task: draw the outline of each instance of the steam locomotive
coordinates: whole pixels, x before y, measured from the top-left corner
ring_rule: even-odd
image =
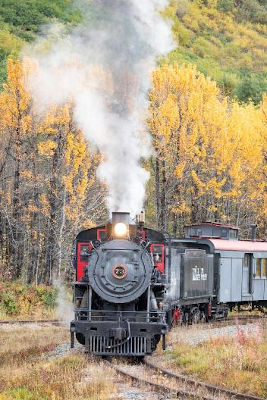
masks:
[[[140,214],[136,224],[130,224],[130,213],[113,212],[111,223],[98,227],[80,232],[76,239],[76,281],[74,285],[74,307],[75,317],[70,326],[72,348],[75,337],[86,349],[89,353],[100,355],[117,355],[141,357],[154,351],[161,338],[165,350],[165,334],[173,324],[185,322],[189,324],[225,317],[232,306],[249,303],[258,307],[266,306],[267,294],[267,242],[247,241],[238,241],[238,228],[216,223],[203,223],[186,227],[186,237],[182,239],[173,239],[164,233],[144,227],[144,213]]]

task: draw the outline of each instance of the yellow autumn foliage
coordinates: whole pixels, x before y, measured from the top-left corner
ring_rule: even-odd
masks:
[[[96,181],[96,169],[100,160],[99,154],[94,154],[73,119],[73,106],[72,102],[62,105],[51,104],[45,113],[34,105],[26,84],[31,75],[39,66],[28,58],[23,65],[19,60],[9,59],[7,68],[8,76],[0,96],[0,168],[1,174],[0,195],[0,213],[2,226],[6,227],[0,246],[0,276],[16,278],[23,276],[30,282],[40,279],[51,283],[51,271],[60,274],[61,269],[70,270],[70,257],[74,238],[78,231],[86,227],[87,221],[91,226],[96,214],[91,204],[100,203],[98,218],[105,210],[102,188]]]
[[[229,100],[221,94],[215,83],[196,70],[194,66],[183,66],[163,64],[153,72],[153,86],[150,96],[150,116],[148,124],[153,137],[153,143],[157,153],[157,159],[160,166],[159,176],[154,179],[159,181],[161,175],[167,177],[167,182],[162,181],[161,187],[164,192],[169,225],[178,217],[181,224],[205,220],[224,220],[243,226],[256,221],[264,233],[264,217],[266,213],[264,202],[266,187],[266,143],[267,139],[266,118],[266,95],[259,109],[252,104],[244,105]]]

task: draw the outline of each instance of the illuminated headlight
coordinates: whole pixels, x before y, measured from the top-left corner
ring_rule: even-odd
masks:
[[[114,232],[116,236],[121,237],[126,236],[127,232],[127,225],[123,223],[119,223],[115,224],[114,228]]]

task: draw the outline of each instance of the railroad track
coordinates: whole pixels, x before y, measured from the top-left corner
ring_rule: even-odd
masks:
[[[263,314],[265,315],[259,315],[243,316],[245,315],[237,316],[233,316],[227,317],[227,318],[212,322],[209,322],[209,324],[203,323],[203,326],[213,326],[213,324],[219,324],[225,322],[230,322],[238,320],[238,321],[261,320],[266,319],[267,315]],[[44,323],[57,324],[61,324],[62,322],[61,320],[57,319],[41,319],[39,320],[0,320],[0,325],[9,324],[35,324],[33,323],[39,324]]]
[[[54,319],[53,320],[49,319],[42,319],[38,320],[0,320],[0,325],[6,325],[19,324],[23,325],[32,324],[40,324],[44,323],[54,325],[61,325],[62,323],[60,320]]]
[[[247,316],[243,315],[239,316],[230,316],[226,318],[213,321],[210,321],[207,325],[206,323],[202,324],[205,326],[218,327],[228,326],[230,325],[237,324],[244,325],[248,323],[252,323],[256,321],[265,321],[267,317],[267,314],[262,314],[264,315],[255,315]]]
[[[225,323],[237,322],[242,324],[243,321],[247,322],[251,321],[252,322],[259,320],[260,321],[264,320],[267,318],[267,314],[264,314],[260,315],[253,315],[249,316],[249,315],[230,316],[224,319],[216,321],[214,321],[214,323],[218,322]]]
[[[265,319],[267,316],[267,314],[265,313],[261,315],[239,315],[229,316],[225,319],[223,320],[237,320],[235,319],[241,320],[252,319],[250,320],[257,319]]]
[[[214,400],[214,398],[203,394],[199,394],[193,391],[190,391],[183,388],[175,388],[174,382],[168,382],[168,386],[164,381],[164,376],[159,370],[155,371],[151,374],[151,380],[144,378],[144,365],[140,364],[134,366],[134,370],[139,369],[138,374],[131,372],[131,369],[133,369],[133,365],[125,364],[119,365],[115,363],[105,359],[106,364],[110,366],[113,369],[120,375],[131,380],[139,385],[147,386],[154,390],[155,392],[166,395],[170,398],[204,400]],[[150,371],[152,370],[150,367]]]
[[[107,360],[104,361],[120,375],[133,381],[139,385],[147,386],[154,390],[155,392],[166,395],[170,398],[204,400],[218,400],[219,398],[241,400],[265,400],[265,399],[252,395],[237,392],[205,383],[204,382],[195,380],[182,375],[175,374],[171,371],[162,368],[151,362],[150,357],[146,357],[143,361],[136,365],[121,363],[118,364],[118,360],[113,361]]]
[[[183,375],[175,374],[171,371],[164,369],[157,365],[151,362],[150,357],[146,357],[143,362],[149,368],[154,371],[158,371],[162,374],[169,378],[173,378],[178,382],[182,382],[186,384],[194,389],[201,388],[206,390],[210,395],[214,396],[213,399],[218,399],[218,395],[223,395],[238,400],[264,400],[264,398],[259,397],[252,395],[240,393],[232,390],[223,388],[216,386],[200,381],[193,379]]]

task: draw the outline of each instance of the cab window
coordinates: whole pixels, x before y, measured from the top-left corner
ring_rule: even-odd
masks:
[[[89,247],[89,245],[83,245],[81,246],[80,255],[80,261],[87,261],[89,257],[90,252]]]
[[[153,249],[153,258],[154,264],[161,263],[162,263],[162,247],[160,246],[154,246]]]

